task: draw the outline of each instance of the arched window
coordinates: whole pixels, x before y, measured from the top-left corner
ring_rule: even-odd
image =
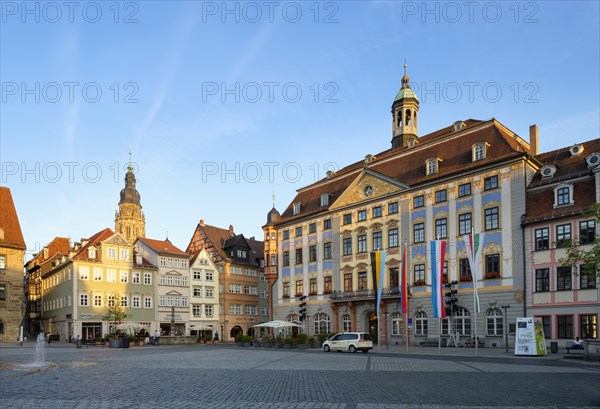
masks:
[[[351,318],[350,314],[346,314],[342,316],[343,330],[343,332],[350,332],[351,330]]]
[[[391,336],[398,336],[402,335],[403,331],[403,319],[402,315],[398,312],[394,312],[391,316],[392,328]]]
[[[4,323],[1,319],[0,322],[0,334],[4,334]]]
[[[290,314],[289,316],[288,314],[286,321],[299,325],[299,318],[298,314]],[[299,327],[287,327],[285,330],[285,335],[291,335],[295,333],[297,333]]]
[[[459,335],[471,335],[471,321],[470,312],[466,309],[462,307],[458,307],[458,311],[455,314],[454,325],[455,323],[455,332]]]
[[[318,313],[320,314],[315,314],[314,319],[314,332],[315,334],[322,333],[329,333],[331,332],[330,325],[330,319],[328,315],[324,313]]]
[[[487,336],[499,336],[503,335],[503,318],[501,310],[498,308],[492,308],[487,311],[486,316]]]
[[[409,109],[406,110],[405,119],[405,125],[410,126],[411,124],[412,119],[411,114],[411,110]]]
[[[427,315],[425,312],[421,311],[416,314],[415,321],[415,335],[418,336],[427,336],[428,332],[428,324]]]

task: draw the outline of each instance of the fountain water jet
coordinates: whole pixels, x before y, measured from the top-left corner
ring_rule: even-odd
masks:
[[[38,336],[36,340],[35,355],[34,365],[39,366],[44,366],[45,364],[45,337],[43,332],[38,335]]]

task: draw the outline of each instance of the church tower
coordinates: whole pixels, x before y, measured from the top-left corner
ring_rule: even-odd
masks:
[[[410,81],[406,71],[407,67],[405,63],[404,68],[404,74],[402,78],[402,85],[395,98],[391,110],[393,118],[393,128],[392,148],[411,147],[418,142],[418,118],[419,102],[417,96],[411,88],[409,82]]]
[[[115,231],[121,234],[128,242],[133,243],[137,237],[145,237],[145,217],[142,211],[142,207],[140,203],[140,195],[136,188],[136,180],[130,158],[130,160],[125,178],[125,188],[120,191],[120,200],[118,204],[119,209],[115,213]]]

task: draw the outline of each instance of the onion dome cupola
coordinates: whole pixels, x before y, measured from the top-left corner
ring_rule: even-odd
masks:
[[[418,118],[419,102],[417,96],[410,86],[410,79],[406,70],[407,66],[405,63],[404,68],[404,74],[402,78],[402,84],[400,89],[396,95],[391,110],[393,117],[393,131],[392,148],[411,146],[418,142]]]
[[[118,205],[118,209],[115,213],[115,231],[121,234],[128,242],[133,243],[137,237],[145,237],[145,215],[143,214],[140,199],[140,195],[136,188],[136,180],[131,161],[131,154],[127,172],[125,176],[125,188],[120,191],[120,199]]]
[[[274,206],[269,212],[267,215],[267,221],[266,225],[273,225],[277,223],[280,219],[281,215],[280,214],[276,209]]]
[[[125,188],[121,190],[120,195],[120,200],[118,204],[128,203],[138,205],[141,207],[140,200],[140,195],[136,188],[136,180],[135,176],[133,172],[133,167],[130,162],[125,178]]]

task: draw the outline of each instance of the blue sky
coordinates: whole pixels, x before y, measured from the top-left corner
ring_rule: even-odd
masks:
[[[2,87],[0,130],[1,185],[11,188],[29,251],[35,252],[55,236],[87,237],[106,227],[114,228],[114,216],[131,148],[149,238],[166,238],[184,250],[198,221],[224,227],[233,224],[236,232],[259,237],[275,192],[275,205],[281,212],[293,199],[296,189],[322,178],[327,172],[390,148],[391,133],[391,104],[400,84],[405,59],[413,87],[421,100],[419,130],[422,136],[461,119],[494,117],[527,140],[529,124],[539,125],[541,152],[599,137],[600,10],[598,1],[466,2],[347,1],[343,2],[203,2],[199,1],[79,2],[1,2],[0,72]]]

